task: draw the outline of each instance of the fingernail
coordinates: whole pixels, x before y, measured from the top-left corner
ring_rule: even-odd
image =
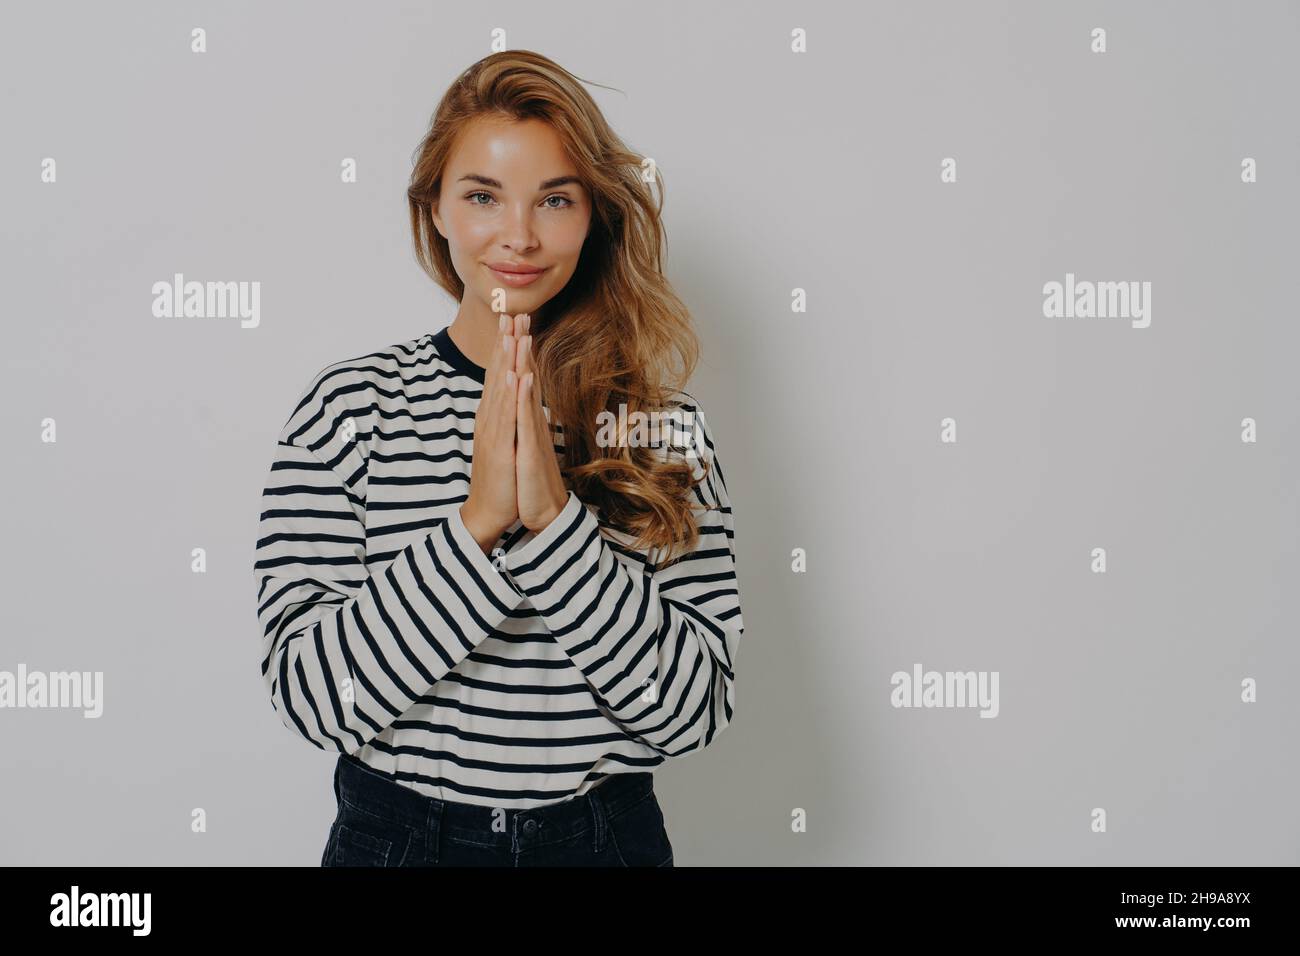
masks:
[[[499,332],[504,332],[506,328],[507,322],[506,315],[504,313],[500,314],[498,329],[499,327]]]
[[[513,370],[508,370],[506,374],[506,381],[508,385],[514,385],[514,374]]]
[[[531,316],[526,314],[524,317],[523,327],[525,332],[528,332],[530,327]]]

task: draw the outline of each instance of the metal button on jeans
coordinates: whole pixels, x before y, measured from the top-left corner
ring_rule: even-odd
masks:
[[[529,818],[524,822],[524,831],[526,835],[531,836],[535,834],[538,828],[538,823],[535,819]]]

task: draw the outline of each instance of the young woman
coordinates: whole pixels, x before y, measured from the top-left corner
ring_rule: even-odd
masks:
[[[536,52],[514,51],[489,55],[462,74],[442,99],[419,150],[408,192],[415,247],[422,266],[461,305],[449,328],[324,368],[309,383],[281,432],[264,496],[255,567],[265,680],[283,724],[319,748],[340,754],[333,782],[339,808],[322,856],[322,865],[673,865],[673,849],[653,787],[653,767],[711,744],[734,717],[736,656],[743,627],[735,568],[733,517],[714,439],[697,401],[682,391],[699,353],[688,313],[661,273],[662,195],[652,203],[648,166],[619,140],[577,78]]]

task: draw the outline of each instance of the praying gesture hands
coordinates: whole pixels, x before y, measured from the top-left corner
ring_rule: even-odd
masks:
[[[486,368],[483,394],[476,412],[469,496],[459,509],[465,526],[486,554],[516,519],[535,534],[545,528],[567,504],[567,495],[535,379],[528,314],[510,317],[502,313],[499,322],[499,347]]]

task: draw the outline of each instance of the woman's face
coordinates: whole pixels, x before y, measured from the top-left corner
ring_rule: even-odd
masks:
[[[433,219],[440,234],[447,240],[455,269],[465,286],[465,299],[477,298],[492,312],[533,314],[564,288],[576,269],[591,218],[591,199],[564,151],[561,139],[547,123],[536,119],[517,121],[495,117],[478,117],[463,130],[446,166]],[[508,266],[543,270],[535,276],[512,277],[494,270]]]

